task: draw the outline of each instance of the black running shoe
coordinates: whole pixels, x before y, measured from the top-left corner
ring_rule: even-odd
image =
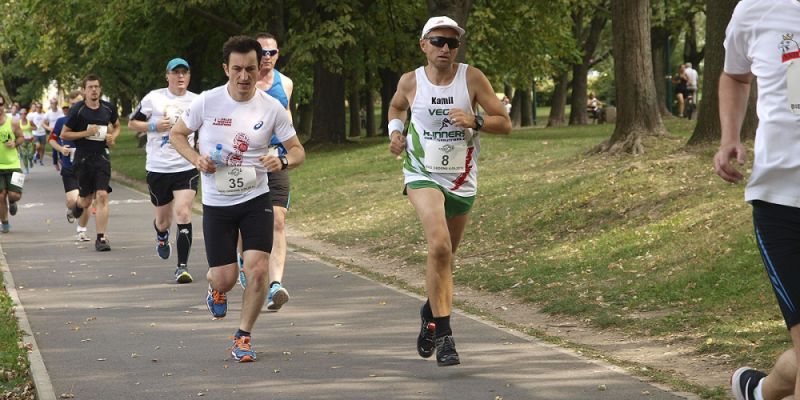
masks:
[[[18,207],[16,202],[10,202],[9,205],[9,214],[12,216],[16,215],[18,210]]]
[[[96,251],[101,252],[110,251],[111,249],[110,245],[108,241],[105,237],[97,239],[95,245]]]
[[[741,367],[734,372],[731,378],[731,389],[735,399],[738,400],[751,400],[755,399],[754,392],[760,381],[767,376],[765,373],[748,367]]]
[[[442,337],[436,338],[435,342],[436,348],[436,357],[438,366],[448,366],[460,364],[460,359],[455,347],[455,343],[452,335],[447,335]]]
[[[422,307],[420,311],[421,323],[421,329],[417,339],[417,350],[419,355],[424,358],[428,358],[432,356],[434,352],[436,344],[435,343],[435,332],[436,326],[434,322],[428,320],[423,316]]]

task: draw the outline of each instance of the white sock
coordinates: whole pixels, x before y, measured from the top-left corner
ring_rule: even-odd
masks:
[[[764,400],[762,392],[762,387],[765,380],[765,378],[762,378],[757,386],[754,391],[754,394],[755,400]]]
[[[76,229],[77,233],[84,232],[86,232],[87,231],[87,227],[85,227],[77,226]]]

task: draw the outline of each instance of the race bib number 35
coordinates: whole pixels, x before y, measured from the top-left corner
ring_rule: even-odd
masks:
[[[217,167],[216,173],[214,174],[216,187],[219,193],[223,195],[237,195],[244,194],[253,190],[256,186],[257,182],[255,168],[251,166],[245,167],[240,167],[227,166],[223,167]]]
[[[429,172],[438,173],[461,173],[465,171],[467,148],[466,142],[462,140],[450,142],[441,142],[430,140],[425,143],[425,149],[424,166]]]

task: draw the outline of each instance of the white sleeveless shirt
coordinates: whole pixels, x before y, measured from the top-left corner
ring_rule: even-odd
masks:
[[[445,86],[438,86],[431,83],[427,77],[424,67],[416,68],[416,94],[411,106],[412,114],[408,132],[406,154],[403,170],[406,184],[417,181],[431,181],[453,194],[463,197],[475,197],[477,190],[477,159],[480,147],[477,135],[473,135],[469,141],[465,140],[465,129],[453,125],[447,116],[451,108],[459,108],[468,114],[474,114],[467,86],[466,72],[468,64],[459,64],[456,75],[452,82]]]

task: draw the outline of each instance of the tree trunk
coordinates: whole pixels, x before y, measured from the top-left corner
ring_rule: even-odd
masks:
[[[349,100],[349,109],[350,113],[349,124],[349,138],[359,138],[361,135],[361,109],[360,94],[358,90],[359,89],[351,88],[348,98]]]
[[[588,85],[588,72],[594,61],[594,55],[602,33],[608,19],[603,12],[595,12],[587,28],[583,24],[585,11],[593,12],[587,7],[606,7],[606,3],[591,6],[584,6],[588,9],[583,9],[573,14],[573,33],[581,48],[581,59],[580,63],[573,64],[572,89],[570,102],[571,106],[570,119],[570,125],[584,125],[588,124],[588,115],[586,107],[587,103]]]
[[[521,94],[520,119],[520,126],[525,127],[533,125],[532,112],[532,92],[530,88],[518,89]]]
[[[588,64],[573,64],[573,73],[571,99],[570,103],[571,109],[569,121],[569,125],[584,125],[588,124],[587,103],[588,79]]]
[[[467,30],[468,17],[472,7],[472,0],[427,0],[427,8],[429,17],[440,16],[447,16],[455,20],[461,28]],[[464,63],[467,51],[468,43],[467,38],[462,38],[460,46],[456,58],[456,62]]]
[[[385,68],[381,68],[378,72],[381,82],[380,94],[381,96],[381,118],[383,135],[388,136],[387,128],[388,120],[388,111],[391,100],[397,88],[397,84],[399,80],[399,74],[392,70]]]
[[[564,72],[554,77],[554,91],[551,100],[551,108],[548,120],[547,127],[551,127],[562,126],[566,124],[565,115],[566,102],[568,85],[569,85],[569,72],[565,71]]]
[[[668,85],[671,85],[666,68],[666,54],[664,46],[668,38],[668,33],[666,29],[662,27],[656,27],[651,29],[652,58],[655,89],[656,87],[657,106],[662,117],[663,118],[672,116],[667,106],[667,101],[670,101],[668,93]]]
[[[345,133],[345,80],[343,74],[331,72],[327,68],[327,63],[323,60],[317,60],[314,65],[313,117],[310,142],[317,144],[342,143],[346,140]]]
[[[364,95],[365,99],[366,125],[366,137],[375,137],[377,134],[375,123],[375,95],[374,90],[366,87]]]
[[[522,104],[522,100],[523,90],[517,88],[511,102],[512,105],[510,117],[512,123],[512,127],[516,128],[521,126]]]
[[[698,110],[698,121],[693,132],[687,144],[692,145],[719,141],[721,132],[719,112],[719,78],[723,69],[725,53],[723,43],[725,36],[725,30],[738,0],[712,0],[715,6],[711,7],[711,0],[708,0],[708,4],[706,24],[706,56],[702,75],[708,78],[702,87],[703,95]]]
[[[683,60],[685,62],[691,62],[694,69],[698,68],[705,55],[705,48],[698,51],[697,39],[698,35],[695,20],[696,12],[690,12],[686,17],[689,29],[686,32],[684,43]],[[715,12],[718,10],[711,10],[711,8],[717,8],[719,4],[715,3],[706,5],[707,12]],[[707,40],[706,43],[710,43]],[[720,8],[725,8],[724,6]]]
[[[650,0],[633,1],[625,0],[612,0],[613,50],[615,61],[614,67],[616,82],[617,120],[614,132],[609,140],[599,145],[595,150],[613,153],[623,152],[638,154],[643,152],[642,138],[647,135],[658,135],[666,133],[657,105],[650,47]]]
[[[311,134],[313,118],[313,109],[312,105],[307,103],[298,104],[297,108],[297,112],[293,114],[298,122],[296,128],[298,134],[307,135]]]

